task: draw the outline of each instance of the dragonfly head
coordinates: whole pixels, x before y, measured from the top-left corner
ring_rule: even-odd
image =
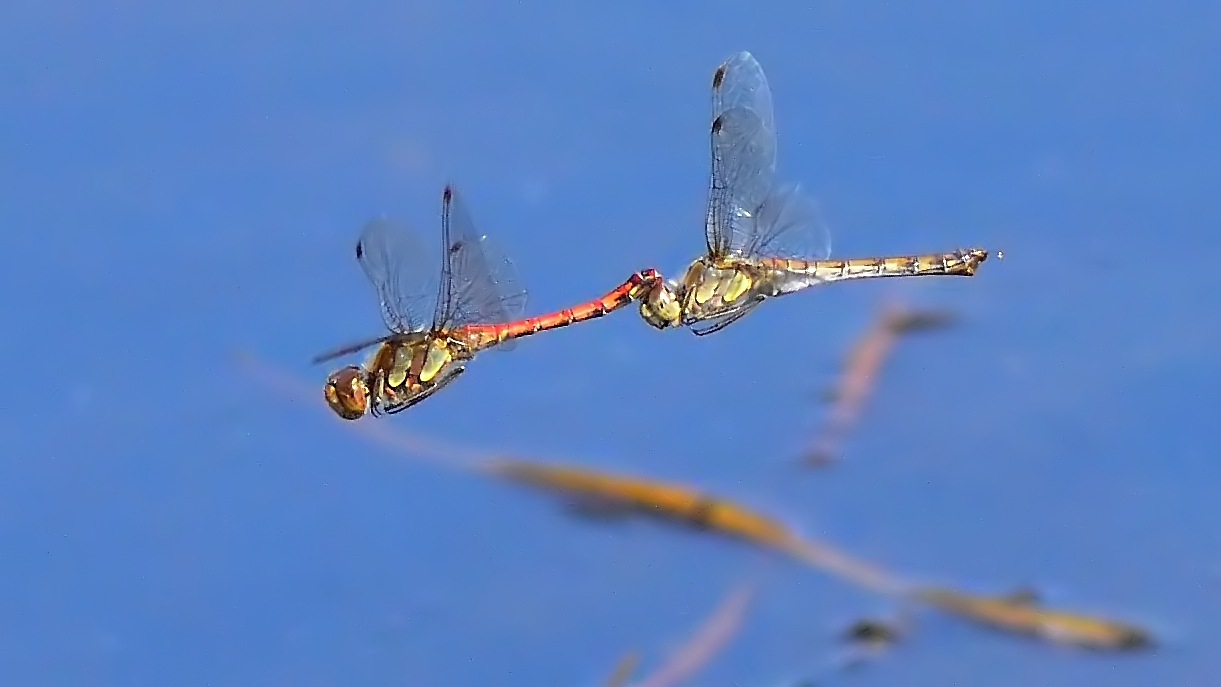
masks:
[[[356,420],[368,412],[370,392],[363,369],[355,366],[348,366],[335,371],[328,377],[324,386],[324,394],[326,402],[335,413],[345,420]]]
[[[678,292],[678,285],[663,279],[657,279],[648,288],[640,299],[639,311],[642,318],[650,325],[659,329],[663,329],[680,325],[682,316],[682,303],[681,296]]]

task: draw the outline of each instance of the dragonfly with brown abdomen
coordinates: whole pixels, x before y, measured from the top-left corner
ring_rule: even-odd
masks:
[[[697,336],[715,332],[743,317],[766,299],[833,282],[859,279],[949,275],[972,276],[989,255],[983,248],[968,248],[942,253],[906,256],[830,259],[830,233],[810,200],[796,186],[776,183],[776,134],[770,89],[760,65],[749,52],[739,52],[719,66],[712,80],[711,173],[705,220],[706,253],[691,263],[680,281],[656,279],[641,299],[640,314],[649,324],[660,329],[688,325]]]

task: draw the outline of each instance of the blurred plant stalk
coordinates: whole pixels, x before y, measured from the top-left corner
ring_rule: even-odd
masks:
[[[783,554],[864,589],[909,603],[914,602],[992,629],[1100,651],[1130,651],[1154,646],[1151,634],[1138,627],[1106,618],[1040,606],[1031,593],[987,596],[940,587],[912,584],[850,555],[829,544],[805,538],[778,521],[747,506],[688,486],[642,477],[616,474],[585,467],[513,458],[430,439],[419,434],[390,428],[386,423],[345,423],[341,425],[385,444],[409,452],[439,466],[471,471],[573,498],[582,513],[603,516],[642,514],[742,540]],[[316,397],[308,386],[247,354],[238,357],[257,377],[280,392],[301,399]],[[898,319],[890,321],[901,324],[912,320]]]
[[[837,383],[825,393],[825,397],[831,404],[826,418],[816,436],[815,442],[802,460],[805,465],[822,467],[835,462],[843,440],[854,427],[869,396],[875,386],[880,369],[899,338],[910,333],[948,327],[956,322],[957,318],[952,312],[944,310],[914,310],[904,306],[892,303],[883,307],[871,325],[850,348],[843,365],[843,371]]]

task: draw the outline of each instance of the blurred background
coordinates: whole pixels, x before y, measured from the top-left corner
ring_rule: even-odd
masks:
[[[481,356],[458,383],[405,414],[373,421],[479,447],[686,482],[743,501],[903,575],[991,592],[1034,584],[1059,605],[1104,612],[1149,626],[1162,642],[1152,654],[1095,655],[1009,638],[931,614],[901,650],[842,684],[1209,685],[1221,664],[1221,540],[1215,498],[1221,483],[1209,422],[1221,404],[1220,330],[1212,254],[1220,249],[1218,180],[1221,6],[1206,3],[866,2],[269,2],[7,1],[0,8],[0,275],[6,391],[0,404],[0,683],[8,685],[593,685],[633,646],[653,659],[682,640],[736,583],[755,580],[760,592],[739,635],[694,684],[783,686],[820,670],[851,620],[894,611],[887,602],[808,569],[733,543],[636,522],[600,526],[564,516],[553,503],[515,487],[435,468],[363,439],[328,413],[319,394],[293,398],[257,380],[233,356],[248,350],[317,390],[330,368],[307,363],[316,352],[383,331],[375,299],[350,250],[363,222],[386,212],[435,237],[443,184],[455,181],[477,226],[513,257],[538,313],[599,295],[642,266],[674,274],[702,250],[711,72],[731,52],[750,49],[766,70],[775,98],[781,178],[800,182],[819,202],[840,257],[978,246],[1005,251],[971,279],[900,280],[827,286],[775,301],[714,337],[651,330],[630,310]],[[837,465],[819,472],[796,466],[826,409],[819,399],[851,343],[888,299],[955,311],[958,328],[900,344]]]

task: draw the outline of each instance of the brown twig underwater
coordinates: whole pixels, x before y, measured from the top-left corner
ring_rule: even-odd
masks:
[[[878,593],[897,594],[904,586],[885,573],[826,544],[801,537],[781,523],[740,504],[689,487],[646,478],[614,474],[585,468],[511,459],[500,459],[483,465],[485,470],[510,480],[565,495],[589,498],[599,503],[718,533],[782,553],[852,583]]]
[[[708,664],[728,643],[739,630],[753,596],[753,586],[744,584],[731,591],[711,614],[698,626],[694,632],[671,656],[664,664],[651,674],[634,683],[631,687],[674,687],[694,675]],[[641,661],[638,653],[632,650],[622,657],[603,687],[625,687]]]
[[[867,330],[850,348],[839,380],[827,395],[831,403],[828,415],[817,435],[815,442],[803,461],[806,465],[823,466],[832,463],[844,438],[855,424],[866,401],[875,384],[878,372],[899,337],[907,333],[948,326],[955,321],[954,315],[947,311],[918,311],[894,305],[884,307]]]
[[[624,687],[635,671],[639,663],[639,657],[637,653],[633,651],[624,655],[616,665],[612,673],[602,687]]]
[[[1060,644],[1100,651],[1117,651],[1122,652],[1152,648],[1155,640],[1147,630],[1128,624],[1096,616],[1041,607],[1034,596],[1025,591],[1014,594],[995,596],[978,595],[939,587],[923,587],[912,590],[911,597],[939,610],[996,630],[1038,638]]]
[[[1126,651],[1153,646],[1152,636],[1141,628],[1099,617],[1038,606],[1029,596],[983,596],[940,587],[918,585],[899,579],[828,544],[804,538],[777,521],[740,504],[688,487],[645,478],[619,475],[581,467],[501,457],[493,453],[454,446],[376,422],[346,422],[342,425],[380,442],[427,459],[432,464],[473,471],[568,496],[573,496],[726,535],[784,554],[869,591],[923,605],[987,627],[1067,645],[1100,650]],[[307,386],[246,354],[240,361],[273,387],[294,397],[305,398]]]
[[[683,645],[658,669],[631,687],[672,687],[693,676],[713,659],[728,643],[740,628],[753,596],[753,586],[742,585],[731,592]]]
[[[623,510],[640,513],[718,533],[776,551],[875,592],[897,594],[904,586],[886,574],[826,544],[801,537],[781,523],[750,508],[688,487],[645,478],[620,475],[581,467],[495,456],[496,454],[446,444],[403,429],[391,429],[383,423],[357,422],[343,425],[379,442],[426,458],[429,463],[486,474],[510,481]],[[274,387],[297,398],[304,398],[308,393],[306,385],[248,356],[242,356],[241,361]]]

